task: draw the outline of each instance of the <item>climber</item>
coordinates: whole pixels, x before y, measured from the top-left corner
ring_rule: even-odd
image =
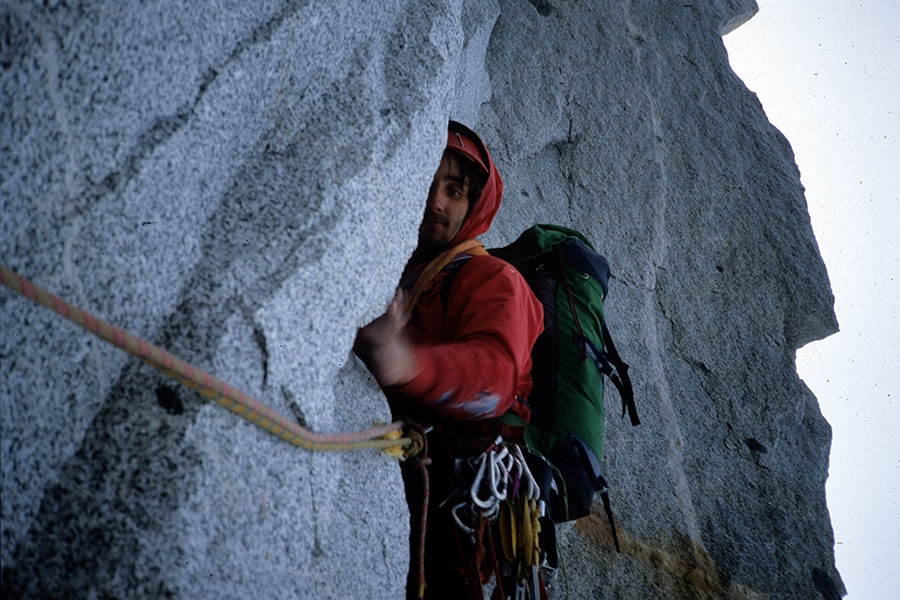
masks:
[[[359,330],[353,351],[362,359],[384,391],[395,416],[412,419],[427,431],[430,489],[424,545],[426,598],[481,598],[482,572],[479,563],[490,551],[483,535],[465,535],[455,523],[448,501],[465,481],[458,481],[453,461],[483,454],[500,433],[513,442],[521,441],[522,429],[504,423],[503,415],[514,414],[527,420],[530,412],[525,401],[531,388],[531,350],[543,327],[542,307],[516,269],[504,261],[488,255],[476,237],[486,232],[499,208],[503,182],[487,150],[477,135],[461,124],[450,121],[447,145],[430,187],[416,247],[403,272],[398,290],[384,314]],[[411,565],[406,594],[412,599],[420,592],[416,560],[419,553],[423,478],[409,460],[401,466],[411,515]],[[447,262],[434,276],[430,272]]]

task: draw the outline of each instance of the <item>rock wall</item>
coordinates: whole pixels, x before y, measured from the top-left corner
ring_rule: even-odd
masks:
[[[13,2],[0,7],[0,142],[1,262],[74,303],[149,339],[318,431],[352,431],[389,417],[386,403],[350,350],[355,330],[383,309],[412,246],[426,191],[441,151],[448,116],[481,131],[506,178],[506,199],[487,245],[505,244],[533,222],[557,222],[583,230],[610,259],[615,273],[607,310],[622,353],[631,363],[643,425],[634,429],[611,418],[604,459],[625,552],[615,554],[601,513],[560,531],[565,570],[554,582],[555,598],[838,598],[844,590],[833,561],[833,538],[824,496],[831,431],[794,367],[795,348],[836,331],[829,282],[817,249],[791,148],[729,66],[721,35],[756,12],[753,0],[721,0],[709,3],[498,1],[356,2]],[[397,466],[380,452],[312,453],[291,447],[5,288],[0,293],[0,409],[2,413],[2,586],[5,597],[217,597],[402,598],[407,560],[407,515]]]

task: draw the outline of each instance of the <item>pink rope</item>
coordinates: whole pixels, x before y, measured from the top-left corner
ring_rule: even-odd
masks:
[[[408,446],[411,439],[394,435],[396,439],[385,439],[385,436],[402,430],[403,425],[399,422],[351,433],[314,433],[241,391],[164,350],[81,309],[72,305],[0,264],[0,283],[82,327],[91,333],[137,357],[169,376],[269,432],[293,444],[309,450],[350,450],[366,448],[386,448]]]

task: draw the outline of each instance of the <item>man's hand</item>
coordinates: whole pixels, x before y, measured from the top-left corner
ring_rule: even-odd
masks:
[[[415,377],[417,371],[412,346],[403,331],[410,318],[410,313],[406,311],[406,296],[399,288],[386,311],[386,312],[358,331],[353,350],[362,359],[381,387],[397,386],[407,383]]]

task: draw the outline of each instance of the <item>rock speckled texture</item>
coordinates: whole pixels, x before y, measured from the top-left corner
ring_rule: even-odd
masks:
[[[768,122],[760,104],[730,69],[721,36],[757,11],[754,0],[721,0],[709,3],[500,1],[356,2],[13,2],[0,7],[0,261],[68,300],[166,348],[318,431],[353,431],[390,416],[385,401],[350,352],[355,330],[382,310],[412,247],[424,197],[441,151],[448,116],[482,131],[506,180],[505,202],[487,245],[504,245],[533,222],[554,222],[584,230],[614,265],[608,312],[622,354],[631,361],[643,424],[635,430],[611,416],[604,459],[625,553],[615,554],[601,513],[560,530],[566,574],[555,581],[554,598],[753,598],[831,600],[843,593],[824,496],[831,431],[793,365],[797,347],[836,331],[833,302],[789,144]],[[380,453],[315,454],[292,448],[5,288],[0,291],[2,442],[2,582],[4,597],[400,598],[405,584],[407,517],[398,467]]]

